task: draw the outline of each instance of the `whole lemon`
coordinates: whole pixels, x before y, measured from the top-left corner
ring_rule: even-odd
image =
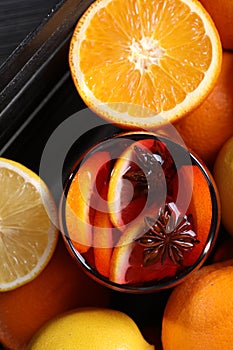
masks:
[[[233,208],[233,137],[230,137],[223,145],[218,154],[214,164],[213,175],[218,188],[220,197],[222,211],[222,224],[231,235],[233,235],[233,222],[232,218]]]
[[[75,350],[130,350],[152,350],[156,348],[152,345],[148,344],[145,340],[136,324],[129,316],[122,312],[110,309],[98,308],[80,308],[53,319],[43,326],[41,330],[35,335],[29,345],[28,350],[39,350],[43,349],[50,350]]]

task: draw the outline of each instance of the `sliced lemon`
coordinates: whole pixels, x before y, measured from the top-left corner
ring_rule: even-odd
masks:
[[[57,221],[57,213],[55,204],[47,186],[39,176],[24,166],[14,161],[2,158],[0,158],[0,291],[5,291],[17,288],[35,278],[45,267],[52,256],[56,246],[58,236]]]

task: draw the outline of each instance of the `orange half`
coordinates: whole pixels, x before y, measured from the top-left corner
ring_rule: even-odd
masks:
[[[172,122],[178,120],[200,104],[214,86],[221,69],[222,49],[218,33],[211,18],[199,1],[195,0],[97,0],[88,8],[79,21],[74,31],[69,52],[69,62],[72,76],[76,87],[80,95],[86,104],[102,117],[113,123],[129,128],[154,128],[166,122]]]

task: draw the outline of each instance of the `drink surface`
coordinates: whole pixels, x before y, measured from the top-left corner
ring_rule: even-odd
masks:
[[[88,150],[76,164],[75,168],[72,172],[66,185],[61,206],[62,212],[63,232],[69,249],[84,267],[88,273],[104,284],[117,289],[140,289],[169,284],[171,280],[176,281],[200,264],[205,255],[204,251],[209,240],[213,240],[213,232],[216,228],[216,223],[213,219],[213,196],[214,192],[209,178],[201,164],[187,150],[167,139],[151,134],[144,134],[139,132],[122,134],[105,140]]]

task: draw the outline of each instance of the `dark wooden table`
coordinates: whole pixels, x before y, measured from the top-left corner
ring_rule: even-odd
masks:
[[[39,25],[43,19],[45,17],[50,13],[59,0],[0,0],[0,65],[6,60],[9,55],[13,52],[23,39]]]

